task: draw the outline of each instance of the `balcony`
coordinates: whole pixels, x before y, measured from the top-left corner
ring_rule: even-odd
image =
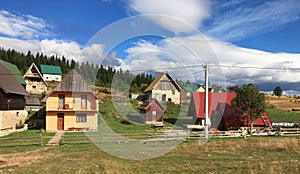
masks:
[[[66,103],[65,103],[63,107],[59,106],[59,103],[57,102],[47,102],[46,105],[46,111],[98,111],[96,107],[96,105],[88,105],[87,108],[82,108],[80,104],[79,105],[72,102]]]

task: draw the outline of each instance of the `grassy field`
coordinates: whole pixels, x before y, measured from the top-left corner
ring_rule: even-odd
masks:
[[[40,131],[38,130],[29,130],[27,131],[12,133],[4,137],[0,137],[0,144],[5,144],[10,143],[8,144],[13,144],[40,143]],[[32,146],[31,144],[30,146],[26,146],[6,147],[0,147],[0,155],[1,153],[20,152],[26,152],[26,151],[42,147],[38,145]],[[55,133],[42,133],[42,137],[43,145],[45,145],[51,138]],[[15,138],[17,139],[7,140],[2,140],[2,138]]]
[[[176,125],[181,126],[184,124],[192,124],[192,117],[183,116],[187,113],[187,112],[188,107],[186,103],[182,108],[180,105],[169,104],[165,106],[166,110],[164,116],[164,128],[154,128],[150,125],[146,125],[143,123],[139,124],[140,122],[140,117],[138,113],[138,103],[135,101],[130,101],[131,105],[132,108],[136,111],[135,113],[124,116],[119,115],[114,106],[113,102],[107,99],[104,99],[102,104],[100,106],[100,111],[101,115],[100,117],[104,119],[106,123],[111,128],[115,131],[120,133],[124,133],[128,132],[133,133],[143,133],[160,131],[171,128],[176,122]],[[125,120],[126,120],[133,123],[138,123],[136,124],[129,124],[129,125],[120,123]],[[180,111],[184,114],[180,115]],[[178,120],[178,114],[180,117]]]
[[[300,113],[300,102],[300,97],[296,96],[283,96],[279,97],[270,95],[267,95],[266,98],[267,101],[272,108],[277,109],[288,111],[297,110],[299,110],[299,111],[294,111]]]
[[[182,143],[171,151],[159,157],[146,160],[128,160],[115,157],[103,151],[93,144],[65,144],[57,146],[36,146],[10,147],[0,148],[0,174],[5,173],[46,173],[84,173],[144,173],[230,173],[300,173],[300,137],[250,137],[248,138],[211,139],[206,144],[200,145],[197,140],[189,140]],[[113,103],[108,99],[104,99],[100,107],[101,114],[100,118],[105,120],[106,124],[115,131],[121,133],[141,133],[161,131],[163,129],[156,129],[150,126],[142,124],[122,124],[121,122],[129,119],[119,115],[115,109]],[[299,114],[289,111],[285,111],[269,108],[268,112],[273,122],[296,122],[299,118]],[[175,105],[168,105],[165,115],[165,125],[168,129],[176,122],[181,109],[185,112],[186,107],[179,107]],[[31,130],[24,132],[11,134],[7,137],[39,136],[39,130]],[[180,117],[179,126],[191,120],[191,117]],[[44,135],[48,139],[43,139],[44,145],[54,133],[45,133]],[[82,136],[84,133],[72,133],[68,132],[65,136]],[[171,142],[160,142],[162,147],[169,146]],[[136,102],[131,101],[132,107],[136,109],[138,106]],[[138,115],[131,114],[132,119],[138,119]],[[151,146],[151,142],[144,145]],[[157,151],[161,151],[160,147]]]
[[[296,123],[300,123],[300,114],[295,112],[287,111],[276,109],[269,109],[265,110],[267,111],[272,121],[273,122],[278,123],[285,122]]]
[[[127,160],[114,157],[102,151],[92,144],[76,145],[64,145],[52,147],[42,147],[22,153],[0,154],[0,173],[56,173],[234,173],[300,173],[300,139],[293,137],[286,138],[282,137],[263,138],[253,137],[245,140],[240,138],[232,139],[213,139],[203,145],[199,145],[198,142],[192,141],[183,143],[175,149],[164,155],[153,159],[136,161],[132,160]]]
[[[270,95],[266,95],[266,99],[268,103],[268,106],[266,110],[268,113],[273,123],[274,122],[278,123],[281,122],[287,122],[300,123],[300,112],[296,110],[300,109],[300,99],[297,99],[300,97],[292,96],[283,96],[279,97]]]

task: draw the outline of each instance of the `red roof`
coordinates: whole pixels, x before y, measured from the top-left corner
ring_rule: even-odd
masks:
[[[228,93],[219,93],[209,92],[208,95],[208,99],[209,103],[208,107],[209,113],[209,117],[210,117],[213,110],[217,110],[216,109],[219,103],[225,103],[229,105],[231,105],[231,100],[235,98],[236,97],[236,93],[232,92]],[[197,118],[205,118],[205,114],[204,116],[205,110],[205,92],[193,92],[192,95],[193,100],[195,109],[196,109]]]
[[[209,92],[208,94],[209,106],[208,104],[209,115],[208,113],[209,119],[211,116],[213,111],[217,111],[218,110],[222,112],[222,119],[225,125],[230,126],[243,124],[246,125],[250,124],[250,120],[248,119],[241,119],[239,115],[235,112],[231,105],[231,101],[236,97],[236,92],[220,93]],[[197,118],[204,119],[205,117],[204,112],[205,114],[205,92],[193,92],[192,94],[192,98],[193,100],[191,104],[193,104],[195,109]],[[265,126],[264,120],[260,117],[254,121],[254,126]],[[269,122],[271,125],[272,123],[267,113],[265,112],[264,114]]]
[[[265,126],[265,124],[262,117],[257,118],[254,122],[254,126]],[[269,122],[271,125],[272,123],[272,122],[270,118],[269,117],[267,112],[264,112],[264,114]],[[250,119],[249,118],[247,119],[242,120],[244,121],[244,125],[248,125],[249,124],[250,126]]]

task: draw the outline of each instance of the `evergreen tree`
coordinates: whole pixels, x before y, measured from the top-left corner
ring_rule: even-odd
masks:
[[[279,97],[281,97],[283,93],[282,89],[278,86],[274,88],[276,89],[273,90],[273,94]]]
[[[246,119],[250,120],[250,133],[252,134],[253,127],[254,121],[262,115],[265,111],[266,103],[264,94],[260,93],[258,87],[256,87],[252,84],[247,84],[249,85],[245,85],[241,88],[236,89],[236,98],[232,101],[232,105],[236,112],[240,114],[242,118],[242,119]]]

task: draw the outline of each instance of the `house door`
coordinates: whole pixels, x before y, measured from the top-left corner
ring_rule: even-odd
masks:
[[[57,130],[64,130],[64,114],[62,113],[58,113],[57,116]]]
[[[157,111],[156,110],[152,110],[152,122],[156,122],[157,120]]]

